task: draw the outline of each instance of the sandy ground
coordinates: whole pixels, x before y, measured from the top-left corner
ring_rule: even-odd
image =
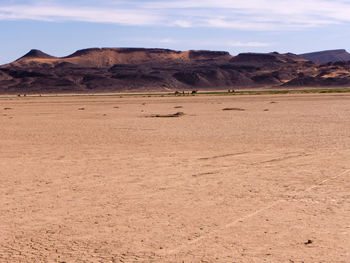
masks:
[[[27,98],[0,99],[0,262],[254,262],[350,262],[350,94],[317,95],[205,96],[169,98],[117,97]],[[154,114],[168,114],[182,111],[186,115],[176,118],[155,118],[145,117]],[[227,107],[242,108],[246,111],[222,111]]]

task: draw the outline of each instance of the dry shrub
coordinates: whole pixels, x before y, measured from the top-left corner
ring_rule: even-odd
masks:
[[[184,113],[182,112],[176,112],[178,113],[170,114],[158,114],[152,115],[149,117],[158,118],[164,118],[179,117],[184,115]]]
[[[224,108],[223,111],[245,111],[245,109],[239,108]]]

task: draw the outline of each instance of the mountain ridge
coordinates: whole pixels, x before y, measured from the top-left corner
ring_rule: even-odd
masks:
[[[53,66],[63,62],[66,62],[88,67],[94,66],[95,67],[110,67],[116,64],[127,64],[142,63],[150,61],[177,60],[189,61],[190,60],[203,60],[217,58],[229,58],[233,57],[227,52],[223,51],[195,50],[181,51],[167,49],[153,48],[148,49],[146,48],[88,48],[79,50],[67,56],[61,57],[55,57],[47,54],[39,50],[33,49],[24,56],[9,64],[15,66],[26,66],[27,64],[44,63],[48,65]]]
[[[155,48],[91,48],[79,50],[65,57],[55,57],[34,48],[22,57],[11,63],[0,66],[0,93],[33,93],[118,92],[170,91],[181,90],[217,90],[237,88],[255,88],[259,87],[276,88],[307,86],[350,86],[350,62],[331,62],[327,64],[315,63],[293,53],[280,54],[276,52],[266,53],[244,53],[234,56],[225,51],[193,50],[183,51]]]

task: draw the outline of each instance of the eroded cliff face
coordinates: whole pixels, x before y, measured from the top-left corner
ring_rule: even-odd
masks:
[[[184,52],[166,49],[120,48],[92,48],[78,51],[68,56],[60,58],[54,57],[37,50],[32,50],[24,56],[14,62],[0,67],[0,93],[56,93],[83,92],[170,91],[187,89],[216,90],[238,88],[267,87],[320,86],[342,86],[350,84],[350,63],[337,63],[321,64],[313,63],[299,56],[289,53],[285,54],[273,53],[264,54],[252,53],[240,54],[234,57],[227,52],[194,50]]]

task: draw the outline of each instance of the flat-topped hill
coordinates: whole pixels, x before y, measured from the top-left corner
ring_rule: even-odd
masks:
[[[173,61],[189,61],[193,60],[224,59],[230,59],[231,55],[227,52],[218,51],[196,50],[185,51],[185,52],[166,49],[127,48],[91,48],[89,49],[85,49],[79,50],[68,56],[59,58],[50,55],[38,50],[32,50],[24,56],[17,60],[11,65],[19,66],[23,66],[37,64],[46,64],[52,66],[54,66],[63,62],[79,65],[81,67],[110,67],[116,64],[132,64],[152,62]]]
[[[345,62],[350,61],[350,53],[349,53],[344,49],[339,49],[337,50],[331,50],[316,52],[309,53],[298,55],[301,57],[310,61],[317,63],[321,63],[338,62]]]

